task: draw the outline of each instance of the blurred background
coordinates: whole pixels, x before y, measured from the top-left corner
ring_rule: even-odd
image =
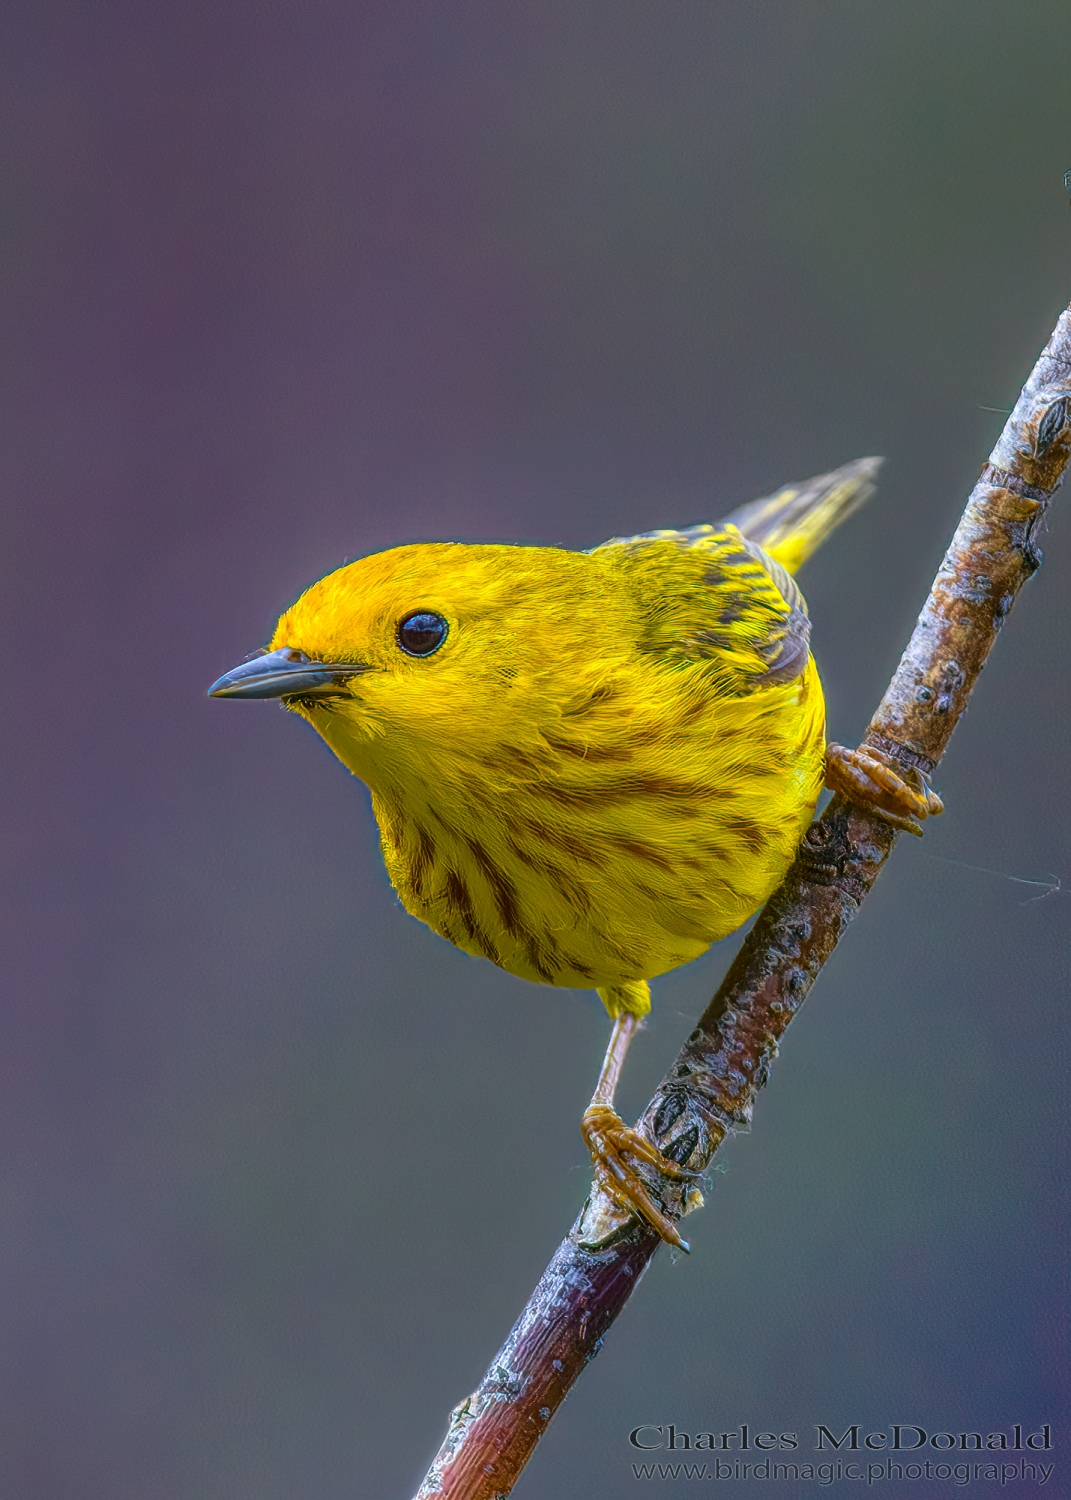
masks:
[[[5,922],[0,1063],[0,1473],[13,1500],[333,1500],[409,1496],[585,1196],[579,1125],[607,1035],[596,997],[532,987],[455,950],[404,915],[384,876],[366,794],[305,727],[274,705],[207,701],[207,684],[265,641],[281,608],[342,560],[413,539],[498,539],[587,547],[611,535],[714,518],[740,502],[867,453],[887,455],[879,493],[804,572],[834,738],[855,743],[896,662],[963,502],[1071,287],[1069,13],[1065,1],[860,4],[709,0],[301,0],[160,5],[39,0],[8,7],[2,56],[4,359]],[[788,1035],[750,1133],[723,1150],[688,1261],[661,1254],[538,1451],[516,1494],[600,1500],[632,1491],[630,1428],[794,1430],[808,1449],[816,1423],[990,1430],[1050,1422],[1065,1477],[1061,1341],[1067,897],[1068,516],[1058,495],[1042,570],[1021,597],[936,781],[950,811],[920,842],[906,839]],[[636,1113],[721,978],[734,941],[657,983],[653,1021],[631,1054],[620,1103]]]

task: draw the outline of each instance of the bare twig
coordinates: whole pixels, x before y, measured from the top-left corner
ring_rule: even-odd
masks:
[[[1035,539],[1050,496],[1060,481],[1071,449],[1071,315],[1069,308],[1062,315],[974,489],[894,677],[868,729],[865,743],[928,775],[938,763],[1015,596],[1041,561]],[[883,866],[898,836],[892,826],[837,797],[809,830],[787,877],[761,914],[718,991],[641,1118],[639,1130],[677,1162],[702,1171],[728,1133],[749,1123],[757,1091],[765,1081],[780,1038]],[[477,1391],[453,1412],[445,1441],[419,1491],[417,1500],[497,1500],[508,1495],[554,1412],[592,1357],[661,1241],[595,1191],[561,1246]],[[685,1212],[687,1187],[651,1180],[671,1217]]]

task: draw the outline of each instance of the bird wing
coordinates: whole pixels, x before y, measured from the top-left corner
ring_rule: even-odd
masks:
[[[805,669],[809,654],[810,622],[802,594],[787,570],[733,526],[700,525],[677,531],[656,531],[629,538],[614,538],[592,551],[613,569],[634,600],[640,623],[638,647],[663,659],[667,663],[702,662],[724,692],[737,696],[792,681]]]
[[[722,690],[742,694],[793,680],[805,669],[809,655],[810,624],[804,599],[791,576],[824,539],[871,495],[881,459],[863,458],[803,482],[785,486],[775,494],[737,508],[719,524],[645,533],[631,538],[615,538],[592,551],[618,568],[640,607],[642,623],[641,645],[671,660],[707,661]]]

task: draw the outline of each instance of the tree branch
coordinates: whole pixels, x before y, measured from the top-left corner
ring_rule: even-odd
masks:
[[[866,743],[927,774],[937,765],[1015,596],[1041,562],[1035,539],[1050,496],[1060,481],[1071,450],[1071,315],[1069,308],[1062,315],[974,489],[893,679],[867,730]],[[899,836],[893,827],[837,796],[809,830],[786,879],[767,904],[707,1009],[641,1118],[638,1129],[678,1163],[702,1171],[728,1133],[747,1125],[782,1035],[878,875]],[[594,1190],[477,1390],[453,1412],[445,1440],[418,1493],[417,1500],[499,1500],[508,1495],[561,1401],[600,1346],[661,1240]],[[688,1188],[650,1180],[674,1219],[687,1210]]]

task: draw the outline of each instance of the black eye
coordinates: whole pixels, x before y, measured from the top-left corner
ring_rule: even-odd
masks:
[[[402,650],[411,656],[426,657],[434,653],[445,641],[448,631],[447,621],[439,614],[427,611],[419,611],[407,616],[399,622],[396,638]]]

